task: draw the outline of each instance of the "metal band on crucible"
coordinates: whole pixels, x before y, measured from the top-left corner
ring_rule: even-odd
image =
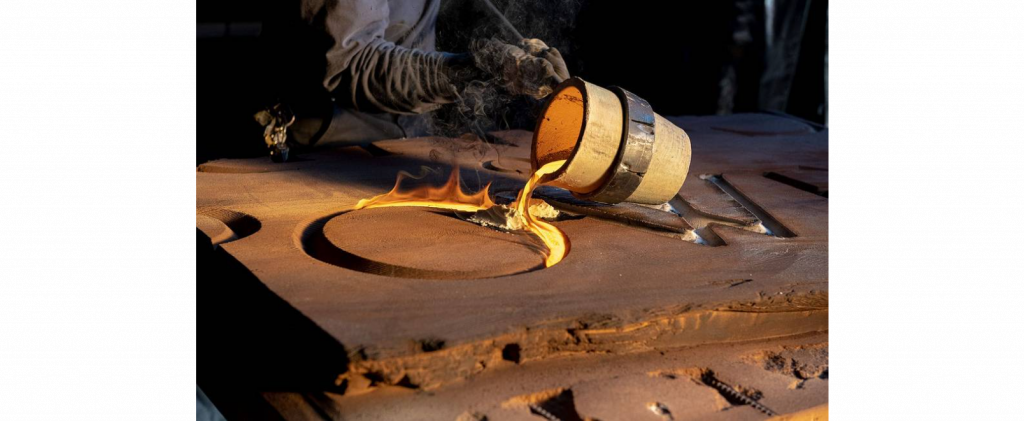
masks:
[[[577,196],[583,199],[599,202],[613,204],[624,201],[636,190],[646,173],[652,158],[655,135],[655,119],[653,110],[648,102],[632,93],[617,86],[610,89],[617,94],[622,102],[625,115],[623,130],[623,140],[612,166],[610,175],[605,183],[595,191]]]

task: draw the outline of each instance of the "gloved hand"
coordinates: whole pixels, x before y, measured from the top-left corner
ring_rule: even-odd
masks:
[[[557,84],[569,78],[568,69],[558,50],[547,46],[544,42],[538,39],[524,39],[516,46],[492,39],[474,41],[471,46],[472,55],[476,67],[493,76],[511,93],[528,95],[538,99],[549,95]]]

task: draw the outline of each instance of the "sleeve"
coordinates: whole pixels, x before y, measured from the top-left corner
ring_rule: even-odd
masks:
[[[388,24],[389,8],[386,0],[327,0],[322,10],[313,19],[322,19],[322,26],[329,37],[329,46],[326,52],[326,69],[322,85],[338,99],[361,111],[376,111],[403,114],[416,114],[430,111],[456,98],[456,90],[446,77],[444,69],[446,54],[438,52],[427,52],[398,46],[383,39]]]

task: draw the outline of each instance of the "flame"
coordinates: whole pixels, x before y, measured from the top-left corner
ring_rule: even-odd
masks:
[[[354,209],[364,209],[384,207],[413,206],[428,207],[460,211],[479,211],[488,209],[495,206],[488,193],[490,183],[478,192],[471,194],[464,193],[461,188],[458,169],[456,166],[445,184],[439,187],[424,186],[405,192],[400,191],[400,184],[404,178],[417,178],[405,172],[400,172],[393,188],[387,193],[359,201]],[[556,227],[538,219],[529,213],[529,204],[533,191],[543,176],[555,172],[564,164],[565,159],[546,164],[536,171],[519,194],[515,205],[513,217],[519,218],[525,228],[536,236],[544,243],[548,250],[545,257],[545,267],[549,267],[561,261],[569,249],[569,241],[563,232]]]
[[[367,199],[363,199],[358,202],[354,209],[361,209],[402,206],[416,206],[437,208],[461,211],[478,211],[488,209],[495,205],[489,196],[490,183],[477,193],[467,194],[462,191],[459,176],[459,169],[455,167],[446,183],[439,187],[426,186],[403,192],[399,190],[402,180],[407,177],[412,178],[417,178],[405,172],[399,172],[395,185],[390,192]]]

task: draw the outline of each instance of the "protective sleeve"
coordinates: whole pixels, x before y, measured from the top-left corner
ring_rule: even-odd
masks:
[[[324,87],[337,99],[361,111],[403,114],[417,114],[427,112],[456,99],[457,91],[447,77],[445,67],[450,55],[439,52],[428,52],[399,46],[383,38],[388,25],[389,7],[386,0],[306,0],[319,3],[323,7],[316,11],[306,8],[306,17],[317,21],[327,34],[329,47],[326,52],[326,69],[323,80]]]

